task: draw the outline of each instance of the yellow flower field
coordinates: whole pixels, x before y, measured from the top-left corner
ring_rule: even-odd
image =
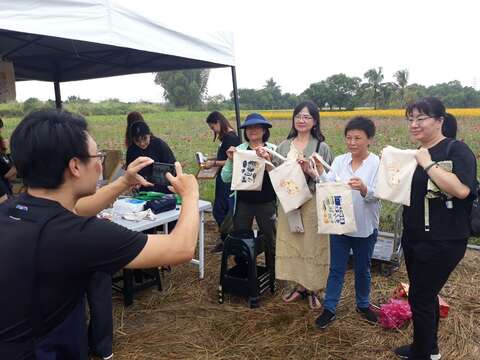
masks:
[[[360,109],[352,111],[321,111],[321,117],[350,118],[357,116],[363,116],[379,118],[380,117],[392,118],[399,117],[404,117],[405,113],[405,109],[381,109],[377,110],[369,109]],[[451,108],[446,110],[457,117],[480,117],[480,108],[458,109]],[[261,111],[261,114],[266,118],[270,120],[291,119],[292,111],[282,110],[276,111]]]

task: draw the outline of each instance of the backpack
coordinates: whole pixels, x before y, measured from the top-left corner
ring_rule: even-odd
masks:
[[[476,183],[474,198],[470,214],[470,224],[471,236],[476,237],[480,236],[480,199],[479,201],[480,194],[480,187],[478,179]],[[451,148],[453,144],[459,140],[452,139],[448,144],[446,150],[447,158],[449,158]],[[476,167],[476,162],[475,165]]]
[[[471,211],[470,216],[470,222],[471,234],[474,238],[480,236],[480,204],[479,200],[480,188],[477,181],[476,193],[476,197],[473,202]]]

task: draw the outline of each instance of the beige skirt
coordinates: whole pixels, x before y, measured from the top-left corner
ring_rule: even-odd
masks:
[[[278,219],[276,243],[276,276],[278,279],[296,282],[309,290],[317,291],[325,288],[328,276],[330,261],[330,255],[329,236],[317,234],[317,221],[315,195],[312,199],[300,207],[305,233],[294,233],[290,232],[287,219],[280,204],[278,208]]]

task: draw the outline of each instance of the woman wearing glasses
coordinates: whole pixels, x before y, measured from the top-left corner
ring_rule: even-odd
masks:
[[[413,343],[395,349],[395,353],[402,359],[440,359],[437,339],[439,316],[438,295],[450,275],[465,254],[468,236],[470,236],[469,217],[477,183],[476,176],[476,160],[474,154],[465,143],[446,138],[441,129],[450,128],[444,123],[452,118],[446,115],[444,104],[436,98],[429,97],[408,105],[406,113],[411,138],[418,142],[420,146],[416,155],[418,165],[413,175],[411,191],[411,205],[403,208],[403,232],[402,243],[410,285],[409,302],[413,316]]]
[[[282,299],[286,302],[291,302],[300,299],[308,299],[309,307],[313,309],[321,308],[321,304],[316,294],[317,291],[325,288],[329,267],[330,260],[328,235],[318,235],[317,229],[316,202],[315,197],[301,207],[300,213],[304,228],[304,232],[291,232],[288,223],[287,215],[283,212],[282,206],[278,206],[278,217],[276,247],[276,278],[290,281],[296,284]],[[297,105],[293,112],[291,129],[286,140],[279,144],[276,152],[290,159],[294,159],[303,164],[315,152],[319,153],[329,164],[334,160],[329,146],[324,142],[325,138],[320,129],[320,119],[318,107],[312,102],[306,101]],[[315,192],[314,180],[306,174],[310,191]],[[270,156],[263,151],[258,151],[259,155],[270,160]],[[282,163],[273,156],[272,162],[276,165]]]

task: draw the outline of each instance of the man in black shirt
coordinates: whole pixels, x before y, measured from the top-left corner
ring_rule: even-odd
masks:
[[[82,117],[59,111],[38,111],[26,116],[11,135],[11,148],[15,164],[28,190],[23,194],[0,205],[0,286],[4,294],[0,298],[0,359],[86,359],[87,347],[83,300],[87,283],[92,273],[98,271],[113,273],[123,268],[148,268],[189,261],[193,257],[199,226],[198,203],[198,185],[192,175],[183,174],[180,164],[176,163],[177,177],[167,174],[174,190],[182,197],[182,209],[176,228],[169,235],[150,235],[134,232],[108,221],[93,216],[129,187],[150,184],[137,173],[154,161],[142,156],[130,164],[125,175],[96,192],[96,182],[102,170],[102,154],[98,153],[97,145],[87,131],[86,121]]]
[[[1,203],[7,200],[7,194],[8,192],[3,183],[4,182],[0,182],[0,203]]]

